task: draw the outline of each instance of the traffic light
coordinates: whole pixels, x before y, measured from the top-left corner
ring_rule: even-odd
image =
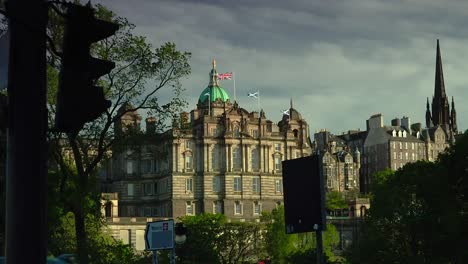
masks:
[[[105,110],[111,106],[111,101],[105,99],[103,88],[94,85],[96,81],[99,77],[108,73],[116,66],[114,62],[93,58],[90,54],[90,48],[92,43],[99,41],[115,34],[119,27],[117,24],[97,19],[94,16],[94,11],[89,4],[86,6],[81,6],[73,4],[68,4],[65,20],[65,28],[63,42],[63,48],[62,65],[59,78],[59,87],[57,97],[57,104],[55,120],[55,130],[62,132],[78,132],[86,122],[92,121],[99,117]]]
[[[176,244],[181,244],[185,242],[186,241],[187,229],[184,225],[184,224],[180,222],[175,224],[175,240]]]
[[[310,232],[314,231],[314,225],[318,225],[320,230],[325,230],[325,210],[324,187],[323,177],[319,154],[296,159],[288,160],[282,162],[283,170],[283,191],[284,199],[285,221],[286,233],[290,234],[295,233]]]

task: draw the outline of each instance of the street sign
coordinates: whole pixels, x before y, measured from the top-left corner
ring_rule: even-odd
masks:
[[[0,37],[0,91],[6,89],[8,85],[8,76],[9,54],[9,32],[8,30],[2,34]]]
[[[145,249],[152,251],[166,249],[170,249],[174,248],[174,220],[169,220],[151,222],[147,223],[145,234]]]

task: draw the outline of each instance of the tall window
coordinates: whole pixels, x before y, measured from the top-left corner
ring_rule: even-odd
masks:
[[[218,171],[220,170],[221,156],[221,149],[220,145],[215,145],[212,151],[212,168],[214,171]]]
[[[220,214],[224,213],[222,211],[222,201],[214,201],[213,204],[213,213],[216,214]]]
[[[241,192],[242,190],[242,181],[241,177],[234,177],[234,191],[237,192]]]
[[[233,170],[236,171],[240,171],[242,168],[241,149],[240,147],[236,147],[232,149],[233,161]]]
[[[141,166],[142,172],[143,173],[150,173],[151,171],[151,160],[142,160]]]
[[[213,192],[217,192],[216,193],[221,191],[221,180],[220,176],[214,176],[213,179],[213,187],[212,185]]]
[[[282,193],[283,191],[283,186],[282,181],[281,179],[277,179],[276,181],[275,179],[275,188],[276,192]]]
[[[218,128],[213,128],[211,129],[212,133],[212,136],[216,137],[217,135],[218,137],[218,131],[219,133]]]
[[[132,174],[134,173],[134,169],[133,167],[134,161],[132,160],[127,160],[126,165],[126,170],[127,174]]]
[[[127,186],[127,195],[129,196],[133,196],[134,194],[134,185],[133,183],[129,183]]]
[[[236,138],[240,137],[240,130],[238,126],[235,126],[234,129],[233,133]]]
[[[193,202],[189,201],[187,201],[186,204],[186,215],[194,215],[194,206],[195,206]]]
[[[402,142],[399,142],[399,149],[402,149]]]
[[[281,157],[279,156],[275,156],[274,158],[275,166],[275,170],[277,171],[281,171]]]
[[[408,149],[408,144],[409,143],[405,142],[405,149]]]
[[[186,192],[193,192],[193,179],[191,178],[187,178],[186,181]]]
[[[185,168],[188,170],[192,170],[193,166],[193,160],[191,155],[187,155],[186,157],[185,155]]]
[[[415,155],[416,154],[412,153],[412,158],[413,162],[415,159]]]
[[[254,129],[252,131],[251,129],[251,134],[253,138],[258,138],[258,130]]]
[[[235,201],[234,210],[234,214],[239,215],[243,214],[242,213],[242,203],[239,201]]]
[[[261,211],[261,204],[257,201],[256,200],[253,204],[253,214],[256,215],[260,215]]]
[[[397,153],[395,152],[393,152],[393,159],[396,159],[397,157]]]
[[[411,149],[414,150],[414,143],[412,141],[411,145]]]
[[[192,150],[192,142],[190,140],[186,140],[188,141],[185,141],[185,145],[186,149],[191,150]]]
[[[405,156],[405,160],[408,160],[408,153],[406,151]]]
[[[151,183],[144,183],[144,189],[145,195],[152,195],[153,193],[153,189],[152,191],[153,184]]]
[[[256,148],[255,148],[251,150],[251,162],[252,170],[255,171],[259,171],[259,150]]]
[[[276,152],[280,152],[281,150],[281,143],[275,143],[275,150]]]
[[[252,189],[253,193],[260,193],[260,188],[261,190],[260,183],[260,177],[256,176],[254,178],[253,176],[252,183]]]

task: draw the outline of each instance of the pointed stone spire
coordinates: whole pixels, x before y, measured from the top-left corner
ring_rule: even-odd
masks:
[[[451,103],[452,110],[451,108],[450,122],[452,130],[456,133],[458,132],[457,128],[456,113],[454,101],[454,97],[452,95],[452,105]]]
[[[293,109],[293,100],[291,96],[290,101],[290,108]]]
[[[215,86],[219,86],[217,78],[216,64],[216,60],[214,59],[213,58],[212,65],[212,69],[210,73],[210,78],[209,85],[210,87]]]
[[[434,126],[440,125],[442,127],[448,129],[450,121],[449,115],[450,117],[449,104],[448,99],[446,95],[444,81],[442,66],[442,62],[440,49],[439,40],[437,40],[437,44],[436,63],[434,94],[432,104],[432,122]]]
[[[435,80],[435,89],[434,94],[436,98],[441,98],[446,96],[445,89],[443,71],[441,55],[440,47],[439,43],[439,39],[437,39],[436,63]]]

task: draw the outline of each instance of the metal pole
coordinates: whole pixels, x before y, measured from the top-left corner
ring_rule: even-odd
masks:
[[[47,120],[46,97],[46,39],[47,5],[44,0],[9,0],[6,7],[9,18],[10,42],[8,97],[7,163],[6,192],[6,255],[7,263],[45,263],[47,251],[47,151],[46,140]]]
[[[152,257],[153,264],[158,264],[157,251],[155,251],[157,250],[153,251],[153,259]]]
[[[316,230],[316,234],[317,252],[317,263],[320,264],[325,264],[324,260],[323,251],[322,231],[322,230],[318,229],[320,230]]]
[[[171,259],[170,263],[172,264],[176,264],[175,257],[175,246],[174,246],[171,251]]]

